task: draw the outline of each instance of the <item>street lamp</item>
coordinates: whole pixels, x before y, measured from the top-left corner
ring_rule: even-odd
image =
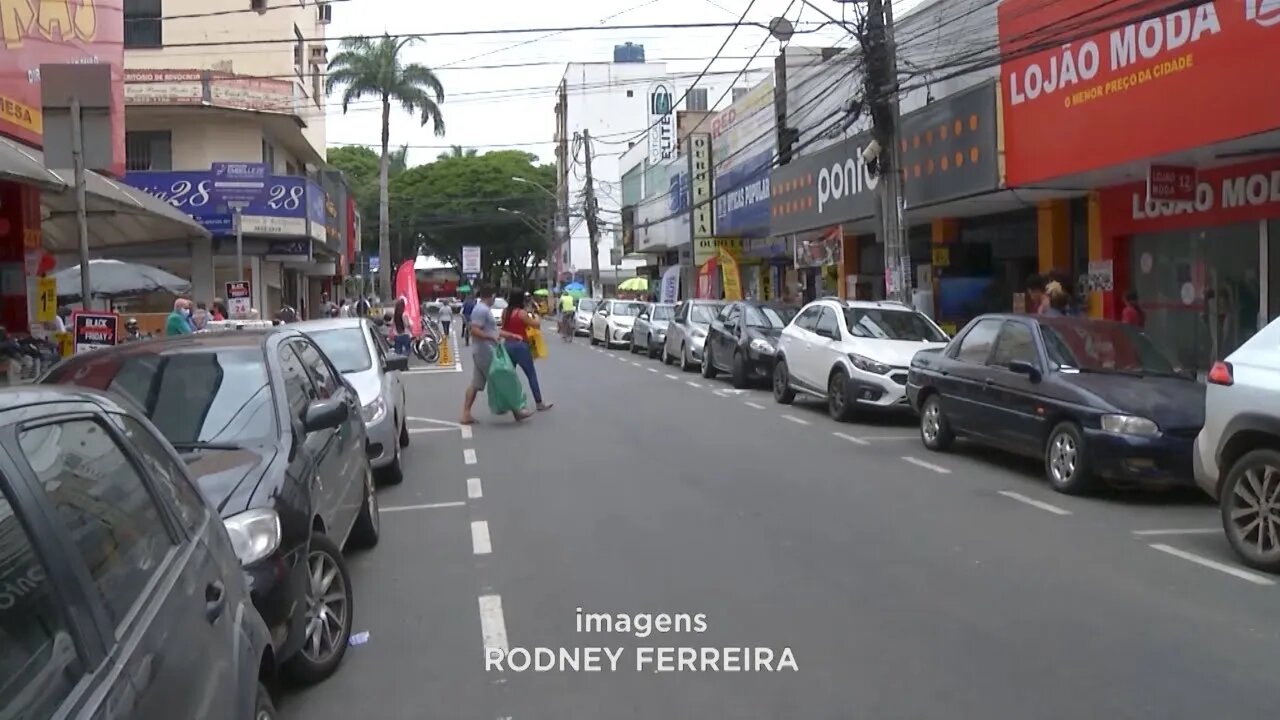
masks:
[[[549,233],[547,239],[548,246],[546,254],[547,262],[547,289],[549,293],[553,290],[554,284],[557,278],[553,277],[553,255],[558,258],[561,244],[556,242],[559,235],[568,240],[568,214],[567,207],[562,210],[560,206],[560,198],[550,190],[538,183],[523,177],[512,176],[511,181],[536,188],[553,200],[556,208],[554,228],[553,232]]]
[[[539,226],[535,219],[526,213],[522,211],[500,207],[495,208],[500,212],[516,216],[528,227],[536,233],[540,234],[548,231],[544,228]],[[553,286],[551,249],[553,236],[548,232],[547,239],[548,252],[546,256],[547,272],[547,286],[548,296],[551,293]]]

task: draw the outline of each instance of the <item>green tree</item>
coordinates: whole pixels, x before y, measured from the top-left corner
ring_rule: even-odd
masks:
[[[361,249],[366,255],[379,252],[378,226],[374,221],[379,211],[379,155],[371,149],[361,146],[345,146],[328,149],[328,163],[345,174],[362,219],[361,234]],[[392,151],[389,164],[389,180],[393,180],[407,168],[407,145]],[[393,195],[389,199],[389,227],[403,229],[406,224],[401,205]]]
[[[393,286],[391,282],[389,182],[391,154],[390,149],[390,116],[393,103],[410,113],[417,113],[422,126],[432,123],[435,136],[445,135],[445,124],[439,107],[444,101],[443,85],[432,69],[422,64],[405,62],[402,54],[405,49],[424,41],[419,35],[394,38],[385,33],[381,38],[355,37],[343,39],[338,53],[329,60],[326,90],[330,94],[341,88],[341,104],[343,112],[347,112],[351,102],[364,97],[374,97],[381,101],[381,152],[379,160],[379,202],[378,245],[381,266],[379,276],[380,293],[387,294]]]
[[[449,150],[438,154],[438,160],[444,160],[452,158],[473,157],[477,156],[477,150],[473,148],[465,148],[459,145],[451,145]]]

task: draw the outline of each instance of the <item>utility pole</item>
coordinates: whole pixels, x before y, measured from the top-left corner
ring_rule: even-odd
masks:
[[[584,129],[582,135],[584,154],[585,175],[584,184],[584,210],[585,220],[588,228],[591,259],[591,282],[590,293],[594,298],[597,288],[602,287],[601,282],[598,253],[599,231],[599,226],[597,214],[598,208],[595,196],[592,169],[592,152],[591,141],[588,129]]]
[[[892,0],[868,0],[865,37],[863,43],[866,62],[866,88],[873,121],[873,133],[880,148],[878,160],[881,193],[880,214],[886,273],[886,279],[890,281],[889,298],[907,303],[911,302],[911,283],[910,258],[903,214],[903,177],[900,163],[901,151],[898,133],[900,114],[896,53],[893,32]]]

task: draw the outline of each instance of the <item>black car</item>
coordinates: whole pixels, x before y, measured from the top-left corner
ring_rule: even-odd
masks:
[[[287,325],[260,331],[246,330],[131,343],[72,357],[53,370],[42,382],[77,385],[116,392],[137,404],[185,459],[190,473],[220,511],[248,575],[254,602],[271,629],[273,649],[286,674],[299,683],[314,683],[332,674],[344,655],[351,627],[352,588],[341,548],[348,543],[370,547],[378,541],[379,516],[366,445],[366,433],[357,396],[311,339]]]
[[[1192,445],[1204,421],[1204,387],[1190,373],[1181,372],[1139,328],[1115,322],[1077,318],[1016,315],[984,315],[972,321],[946,347],[917,352],[910,365],[907,392],[913,407],[921,414],[921,438],[929,450],[945,450],[957,436],[1044,460],[1046,476],[1055,491],[1074,494],[1088,491],[1098,477],[1115,484],[1190,485]]]
[[[275,671],[268,628],[254,608],[232,541],[211,504],[195,489],[181,460],[154,425],[134,409],[102,393],[76,388],[32,385],[0,391],[0,718],[125,718],[148,720],[272,718],[276,716],[266,686]]]
[[[714,378],[719,371],[729,372],[734,388],[744,388],[753,382],[766,381],[772,377],[778,340],[782,331],[799,310],[795,307],[744,301],[738,301],[725,306],[709,326],[704,348],[701,367],[703,377]]]

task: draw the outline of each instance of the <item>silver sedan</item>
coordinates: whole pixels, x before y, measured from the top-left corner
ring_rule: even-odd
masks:
[[[662,349],[662,360],[665,365],[676,361],[682,370],[691,371],[699,368],[709,326],[726,304],[723,300],[685,300],[677,306],[673,318],[670,322]]]
[[[358,394],[367,431],[370,462],[384,484],[397,484],[403,480],[401,450],[409,444],[405,406],[405,393],[399,372],[408,368],[408,357],[390,352],[371,321],[365,318],[332,318],[298,323],[294,327],[311,337]]]

